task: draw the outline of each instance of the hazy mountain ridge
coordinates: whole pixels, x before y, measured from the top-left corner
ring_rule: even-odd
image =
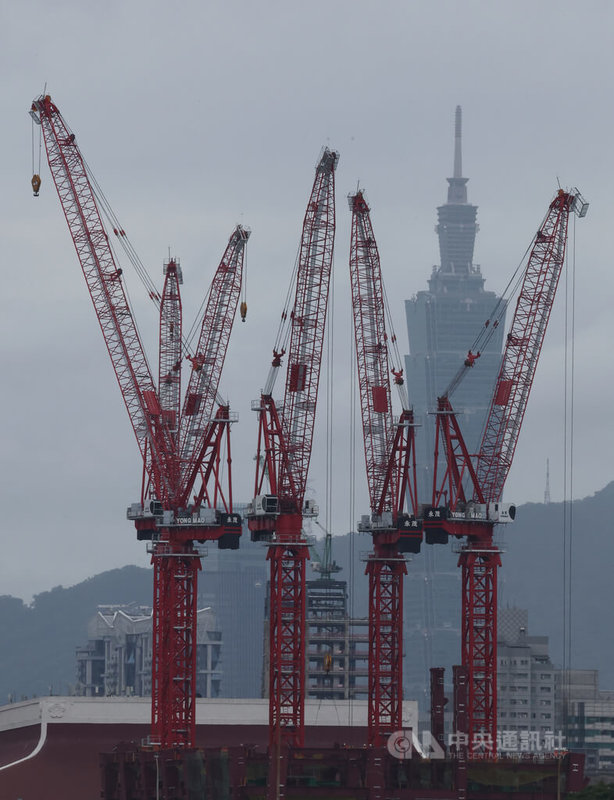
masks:
[[[561,667],[563,661],[563,580],[564,522],[567,518],[567,542],[571,544],[572,559],[565,567],[566,576],[571,575],[572,597],[572,667],[599,669],[601,688],[614,688],[614,638],[611,634],[611,609],[614,603],[614,583],[612,572],[614,561],[614,537],[612,533],[611,510],[614,505],[614,481],[593,495],[575,502],[565,509],[562,503],[540,504],[532,503],[519,507],[516,521],[504,530],[502,565],[500,572],[500,603],[529,609],[529,634],[549,636],[552,661]],[[0,634],[3,644],[0,654],[0,705],[11,696],[18,701],[22,696],[47,695],[51,686],[53,693],[66,693],[74,683],[76,670],[75,649],[87,641],[87,624],[99,605],[129,603],[150,604],[152,596],[152,573],[150,569],[128,566],[99,574],[69,588],[59,586],[35,596],[31,605],[8,595],[0,596]],[[333,558],[344,568],[337,577],[355,588],[349,606],[354,616],[367,616],[368,587],[361,555],[372,547],[366,534],[347,534],[333,538]],[[308,570],[308,579],[317,578],[316,574]],[[412,557],[416,563],[424,554]],[[460,583],[458,603],[460,609]]]
[[[69,588],[59,586],[35,596],[31,605],[24,604],[22,600],[6,595],[0,597],[0,636],[3,644],[0,653],[0,704],[6,703],[11,695],[15,701],[27,696],[68,693],[75,680],[76,670],[75,649],[87,641],[87,623],[95,613],[98,605],[108,603],[152,603],[152,571],[134,566],[127,566],[99,574]]]
[[[516,521],[506,533],[502,558],[500,603],[529,608],[529,634],[549,635],[551,659],[560,667],[563,663],[563,643],[564,617],[563,596],[564,574],[570,582],[572,603],[571,618],[571,667],[600,670],[600,688],[614,688],[614,639],[611,628],[612,610],[614,599],[614,541],[612,521],[612,509],[614,505],[614,481],[593,495],[576,501],[565,509],[563,503],[529,504],[519,507]],[[565,536],[571,557],[564,566]]]

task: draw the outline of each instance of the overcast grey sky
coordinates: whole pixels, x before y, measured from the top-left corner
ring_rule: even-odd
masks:
[[[0,27],[2,126],[0,217],[4,268],[0,343],[3,383],[0,408],[3,554],[0,563],[0,592],[25,597],[58,584],[68,585],[110,567],[149,561],[124,517],[126,505],[138,498],[140,469],[137,449],[47,166],[43,164],[41,197],[32,199],[30,102],[45,85],[76,135],[82,151],[151,274],[161,283],[161,267],[170,247],[183,264],[185,321],[191,323],[235,223],[252,227],[247,257],[248,323],[236,323],[221,388],[241,418],[234,430],[235,497],[251,497],[257,420],[249,407],[264,383],[318,154],[324,143],[339,150],[335,294],[335,533],[353,527],[347,492],[350,339],[347,272],[349,216],[345,199],[359,179],[367,194],[402,353],[408,350],[402,300],[423,288],[439,253],[433,227],[452,167],[454,106],[463,105],[463,161],[470,201],[479,206],[476,257],[492,290],[501,291],[525,250],[558,184],[578,187],[591,204],[588,218],[578,222],[576,239],[575,496],[590,494],[613,479],[614,430],[608,415],[613,378],[610,342],[614,280],[610,263],[614,6],[607,0],[496,3],[473,0],[428,2],[354,0],[183,2],[30,2],[2,4]],[[546,458],[550,458],[552,500],[563,496],[564,298],[560,291],[505,498],[519,502],[543,499]],[[157,316],[127,274],[151,362],[156,363]],[[310,485],[323,507],[323,423],[320,418]],[[361,481],[356,514],[368,511],[368,500]],[[365,470],[359,449],[358,476]]]

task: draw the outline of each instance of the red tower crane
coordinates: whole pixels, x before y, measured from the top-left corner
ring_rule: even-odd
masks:
[[[151,540],[154,575],[152,693],[152,744],[161,748],[192,748],[195,730],[196,588],[200,558],[193,541],[217,540],[219,547],[237,547],[241,528],[240,516],[233,514],[229,449],[226,482],[222,481],[221,457],[229,445],[230,411],[223,402],[213,414],[219,380],[240,291],[245,245],[250,233],[239,225],[233,232],[212,284],[202,319],[199,343],[191,356],[182,337],[181,270],[175,258],[166,262],[164,288],[161,298],[152,287],[150,294],[160,307],[160,340],[158,388],[153,378],[124,289],[122,271],[117,265],[101,214],[111,212],[91,176],[71,131],[47,94],[33,101],[30,114],[40,126],[52,175],[143,460],[142,500],[128,508],[128,518],[134,521],[139,539]],[[187,355],[192,365],[186,398],[180,410],[182,356]],[[133,252],[123,229],[113,220],[114,232],[129,254]]]
[[[272,364],[264,391],[253,406],[259,415],[258,447],[254,497],[248,517],[253,540],[269,540],[270,581],[269,680],[270,744],[272,749],[284,745],[302,746],[304,742],[305,651],[305,562],[308,555],[308,545],[302,529],[303,518],[317,513],[312,501],[304,499],[311,453],[332,261],[335,227],[334,176],[339,157],[337,152],[325,148],[316,167],[315,179],[305,215],[295,277],[296,287],[292,309],[283,311]],[[271,394],[287,348],[287,359],[284,404],[279,408]]]
[[[480,355],[469,350],[467,358],[446,392],[438,399],[432,507],[426,510],[424,523],[427,543],[446,540],[448,534],[467,538],[460,551],[459,564],[462,568],[462,665],[468,669],[469,693],[468,736],[471,748],[492,751],[496,742],[497,708],[496,696],[497,684],[497,567],[501,565],[500,551],[493,539],[494,525],[509,522],[515,517],[515,507],[501,502],[504,485],[512,462],[565,257],[569,216],[573,212],[583,218],[589,206],[575,188],[569,192],[558,190],[532,243],[493,396],[477,458],[469,453],[448,395]],[[483,336],[495,321],[485,323]]]
[[[361,190],[348,198],[352,214],[350,261],[353,313],[367,478],[372,514],[363,517],[357,529],[371,533],[373,540],[373,552],[368,557],[366,571],[369,577],[369,700],[368,717],[369,743],[381,747],[392,733],[402,728],[402,671],[403,577],[406,573],[404,552],[419,552],[423,529],[417,517],[417,502],[413,411],[408,408],[401,370],[389,370],[389,349],[396,341],[394,335],[388,338],[385,321],[386,311],[379,255],[370,217],[370,210]],[[399,420],[394,423],[391,400],[391,373],[399,390],[403,407]],[[404,510],[407,502],[409,513]]]

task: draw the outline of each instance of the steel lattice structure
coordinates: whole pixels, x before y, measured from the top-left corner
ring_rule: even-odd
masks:
[[[268,539],[270,570],[269,682],[270,743],[272,752],[287,744],[302,746],[304,742],[305,647],[305,564],[308,554],[307,543],[303,534],[304,498],[311,454],[333,253],[335,226],[334,176],[339,156],[335,151],[325,148],[317,165],[314,182],[304,218],[296,274],[296,285],[292,309],[282,314],[282,325],[290,325],[284,401],[280,409],[272,396],[273,384],[285,353],[285,340],[275,347],[272,367],[266,387],[255,407],[259,414],[258,453],[256,463],[255,498],[248,518],[253,539]],[[265,486],[271,494],[262,495]]]
[[[181,275],[179,266],[175,259],[170,259],[165,265],[165,280],[161,303],[161,312],[159,346],[159,391],[162,414],[168,418],[168,426],[172,434],[176,435],[179,425],[179,412],[181,391],[182,329],[182,310],[179,286],[181,282]]]
[[[469,729],[470,741],[475,745],[478,741],[478,733],[489,738],[482,740],[492,748],[496,743],[497,709],[497,569],[501,565],[500,548],[488,541],[479,544],[470,544],[461,550],[458,563],[462,568],[462,664],[468,668],[470,679],[468,688],[469,698]]]
[[[396,425],[392,414],[390,370],[385,315],[384,295],[379,254],[371,222],[370,210],[361,190],[349,198],[352,220],[349,264],[367,482],[372,512],[370,522],[359,524],[359,530],[369,530],[373,539],[373,551],[368,558],[366,568],[369,579],[369,667],[368,720],[370,744],[381,747],[392,733],[402,728],[403,580],[406,570],[404,552],[418,552],[422,534],[417,515],[414,433],[412,410],[404,408]],[[396,384],[402,385],[402,370],[394,372]],[[407,501],[411,514],[403,512]]]
[[[581,213],[581,201],[576,190],[569,193],[559,190],[550,207],[544,223],[536,236],[526,269],[513,320],[506,341],[503,359],[482,440],[477,468],[478,480],[486,502],[499,500],[511,465],[534,376],[564,262],[567,238],[569,213],[576,208]]]
[[[213,413],[219,381],[240,292],[245,245],[250,233],[238,225],[233,232],[211,287],[196,352],[191,356],[192,370],[184,406],[180,413],[181,367],[186,347],[182,342],[181,271],[175,258],[166,262],[164,288],[160,301],[159,384],[155,385],[125,293],[121,269],[116,264],[90,176],[75,139],[50,96],[41,96],[32,103],[31,117],[41,125],[49,166],[144,463],[141,502],[129,508],[128,518],[134,520],[138,538],[151,540],[154,571],[152,695],[152,744],[164,748],[193,747],[195,726],[196,590],[200,560],[192,542],[215,539],[220,547],[237,547],[241,528],[240,516],[233,514],[229,446],[229,425],[232,420],[228,407],[223,404]],[[226,447],[228,468],[224,484],[219,467]],[[114,231],[121,238],[125,231]]]
[[[152,725],[151,740],[163,747],[165,742],[174,742],[174,747],[193,747],[195,735],[195,720],[196,630],[197,620],[196,607],[197,579],[200,562],[199,553],[188,543],[169,542],[156,544],[152,559],[154,570],[154,607],[152,653]]]
[[[367,481],[374,512],[391,511],[397,498],[393,493],[394,486],[389,480],[389,460],[394,436],[387,337],[385,325],[384,299],[379,254],[370,217],[370,211],[361,191],[349,198],[352,215],[352,223],[350,249],[350,275],[352,294],[354,326]]]
[[[432,507],[425,522],[428,540],[441,541],[438,536],[467,537],[458,557],[462,575],[462,665],[467,670],[469,703],[467,722],[468,741],[487,750],[494,748],[496,741],[497,709],[497,569],[501,564],[500,551],[493,540],[494,526],[499,522],[512,520],[515,512],[500,502],[516,446],[564,261],[570,212],[583,217],[589,207],[576,189],[569,192],[558,190],[534,239],[523,277],[513,320],[507,338],[501,367],[493,394],[488,418],[477,457],[469,453],[449,398],[446,394],[438,400]],[[474,359],[470,351],[465,366],[472,367]]]
[[[215,405],[223,406],[216,397],[241,289],[245,248],[250,232],[239,225],[232,233],[210,286],[195,354],[191,359],[192,365],[181,416],[180,448],[181,470],[181,486],[180,503],[186,505],[202,464],[210,463],[204,457],[210,441],[210,423],[214,416]],[[226,502],[231,507],[233,497],[229,497]]]
[[[403,617],[403,580],[406,570],[405,561],[395,545],[387,546],[374,544],[374,553],[369,556],[366,569],[369,581],[369,643],[368,716],[369,743],[375,746],[384,746],[389,736],[394,732],[402,729],[402,669],[403,647],[402,631]]]
[[[295,299],[292,314],[290,343],[288,354],[282,420],[284,445],[283,454],[277,465],[277,489],[282,510],[287,505],[289,511],[301,507],[305,492],[311,454],[326,317],[333,252],[335,227],[334,173],[339,159],[336,152],[325,149],[316,170],[316,176],[304,220],[299,255]]]

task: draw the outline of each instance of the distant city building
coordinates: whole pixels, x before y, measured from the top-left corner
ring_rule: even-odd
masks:
[[[499,609],[498,664],[498,725],[500,750],[537,752],[563,749],[583,753],[586,758],[586,771],[593,774],[614,774],[614,692],[599,690],[599,671],[587,669],[561,669],[552,664],[548,650],[548,637],[528,635],[528,611],[516,608]]]
[[[409,350],[405,363],[409,399],[419,426],[416,435],[416,452],[420,503],[430,503],[432,489],[435,424],[432,412],[436,409],[437,399],[445,390],[463,362],[476,337],[491,314],[498,300],[496,293],[484,289],[485,280],[478,265],[474,263],[474,247],[477,230],[477,207],[469,203],[467,197],[467,178],[462,176],[462,122],[460,105],[456,110],[453,178],[448,178],[448,201],[439,207],[436,231],[439,240],[440,264],[433,267],[427,290],[420,291],[405,303]],[[428,698],[429,666],[445,666],[447,675],[451,677],[451,667],[460,658],[460,579],[456,555],[451,547],[428,546],[410,564],[405,594],[406,636],[405,689],[408,696]],[[503,319],[487,347],[451,398],[470,452],[477,452],[501,358],[504,323]]]
[[[332,700],[366,699],[368,695],[368,652],[369,648],[368,619],[351,619],[348,614],[347,582],[329,578],[307,581],[307,697]]]
[[[350,618],[348,610],[347,582],[328,577],[323,577],[316,580],[306,581],[306,697],[330,700],[341,700],[368,699],[368,618]],[[265,610],[265,629],[262,680],[262,695],[268,697],[269,653],[269,597],[267,584],[267,596]]]
[[[199,619],[197,651],[197,691],[202,697],[257,698],[262,696],[262,674],[266,585],[268,578],[268,565],[265,545],[252,543],[245,526],[239,550],[219,550],[214,543],[197,546],[202,555],[202,570],[199,574],[198,593]],[[151,609],[108,606],[90,623],[87,644],[77,651],[78,681],[76,693],[84,696],[132,694],[142,696],[151,694]],[[240,514],[243,508],[235,506]]]
[[[555,699],[556,669],[552,662],[548,651],[549,641],[548,636],[534,636],[528,634],[528,610],[516,608],[500,608],[498,618],[498,730],[510,734],[507,739],[509,749],[518,750],[522,742],[526,742],[526,748],[535,751],[554,748],[558,732],[555,714]]]
[[[99,696],[151,696],[152,640],[152,612],[150,608],[115,607],[101,607],[88,626],[88,643],[77,650],[77,681],[75,692],[78,696],[94,697]],[[197,696],[210,698],[219,696],[222,675],[220,669],[220,654],[222,646],[222,637],[210,608],[198,609],[197,620],[197,664],[196,687]]]
[[[578,752],[583,752],[586,757],[586,768],[588,772],[614,774],[614,691],[599,690],[599,676],[597,670],[568,669],[557,671],[557,720],[565,735],[566,748]]]

